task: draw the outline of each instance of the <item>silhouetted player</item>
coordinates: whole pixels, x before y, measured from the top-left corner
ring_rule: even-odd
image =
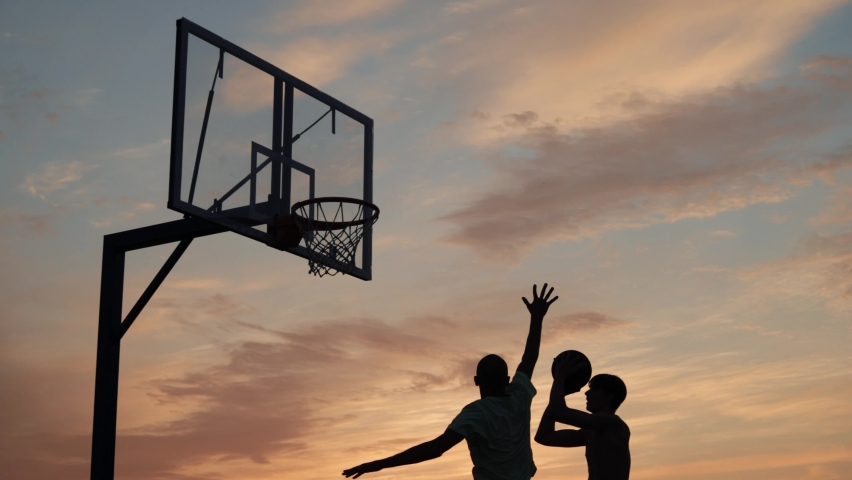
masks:
[[[575,392],[564,392],[565,377],[570,375],[581,366],[569,361],[557,361],[549,404],[542,417],[535,439],[539,444],[557,447],[586,447],[586,456],[590,480],[628,480],[630,467],[629,437],[630,431],[627,425],[615,412],[626,397],[626,387],[622,380],[614,375],[600,374],[591,378],[586,395],[586,408],[591,414],[566,407],[564,396]],[[555,422],[571,425],[580,428],[555,431]]]
[[[540,297],[534,284],[532,303],[523,298],[531,315],[529,331],[523,356],[513,379],[509,382],[507,363],[500,357],[493,354],[485,356],[478,364],[474,383],[479,387],[481,398],[465,406],[451,423],[443,434],[433,440],[420,444],[391,457],[363,464],[344,471],[343,476],[357,478],[366,473],[378,471],[382,469],[421,462],[439,457],[462,440],[466,438],[473,465],[473,476],[475,480],[493,479],[520,480],[529,480],[536,472],[530,445],[530,404],[536,391],[530,381],[539,353],[542,323],[549,306],[559,298],[548,299],[553,291],[544,284]]]

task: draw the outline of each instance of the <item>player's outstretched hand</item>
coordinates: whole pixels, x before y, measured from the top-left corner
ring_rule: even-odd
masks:
[[[379,462],[368,462],[344,471],[341,474],[347,477],[357,478],[366,473],[376,472],[377,471],[382,470],[382,467],[377,463]]]
[[[523,302],[525,303],[532,316],[543,318],[546,314],[551,304],[556,301],[559,297],[557,296],[551,299],[550,297],[554,290],[552,286],[548,292],[547,290],[548,284],[544,283],[541,293],[541,297],[537,294],[537,285],[533,285],[533,301],[529,302],[526,297],[522,297]]]

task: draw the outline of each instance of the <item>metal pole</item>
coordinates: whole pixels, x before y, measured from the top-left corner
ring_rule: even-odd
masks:
[[[282,143],[280,149],[275,151],[283,153],[285,169],[282,172],[282,187],[281,192],[282,210],[284,214],[290,213],[290,208],[292,204],[291,193],[291,175],[292,171],[289,160],[293,159],[293,134],[294,126],[293,122],[294,116],[294,88],[291,82],[285,85],[283,112],[284,117],[283,122]]]
[[[167,276],[191,243],[193,239],[189,238],[181,241],[135,304],[131,309],[126,317],[119,326],[118,341],[122,338]]]
[[[373,203],[373,125],[371,121],[370,123],[364,125],[364,168],[363,199],[368,202]],[[372,222],[367,222],[364,227],[363,238],[362,242],[364,246],[362,250],[362,265],[367,279],[371,279],[372,251]],[[364,212],[365,217],[370,217],[373,213],[371,209],[365,207]]]
[[[112,480],[114,476],[116,425],[119,373],[120,341],[118,334],[121,322],[125,251],[108,236],[105,236],[103,250],[96,369],[91,468],[91,480]]]
[[[181,243],[137,304],[139,308],[130,312],[138,314],[193,238],[224,232],[226,228],[195,218],[189,218],[116,233],[104,236],[98,331],[91,462],[91,480],[112,480],[114,476],[116,429],[120,350],[120,339],[126,328],[122,329],[122,309],[125,254],[129,251],[180,241]]]

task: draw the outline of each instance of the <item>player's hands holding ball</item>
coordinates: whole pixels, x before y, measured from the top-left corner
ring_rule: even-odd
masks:
[[[547,290],[548,284],[544,283],[541,293],[541,296],[538,295],[537,289],[537,285],[533,285],[533,301],[529,302],[526,297],[522,297],[522,299],[532,316],[541,319],[545,316],[551,304],[556,301],[559,297],[557,296],[551,299],[550,297],[554,289],[552,286],[549,291]]]
[[[562,359],[557,357],[554,361],[554,379],[563,379],[572,376],[585,368],[588,368],[589,364],[587,360],[580,358],[566,358]]]
[[[581,388],[587,384],[591,377],[592,373],[592,369],[590,361],[585,355],[578,351],[572,350],[561,352],[554,360],[551,367],[551,372],[554,379],[554,384],[562,385],[564,395],[579,392]]]

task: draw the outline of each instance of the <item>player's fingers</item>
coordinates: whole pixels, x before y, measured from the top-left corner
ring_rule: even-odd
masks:
[[[533,293],[534,301],[538,296],[537,289],[537,285],[535,284],[534,283],[533,289]]]
[[[531,305],[529,301],[524,297],[522,297],[522,299],[525,304],[525,305],[529,307]]]
[[[546,296],[546,298],[549,298],[552,293],[553,293],[554,289],[554,287],[551,287]]]
[[[555,297],[548,302],[548,306],[549,305],[553,303],[557,300],[558,300],[559,296],[557,296]]]
[[[548,285],[549,284],[545,283],[542,288],[540,298],[544,298],[547,291],[547,287]]]

